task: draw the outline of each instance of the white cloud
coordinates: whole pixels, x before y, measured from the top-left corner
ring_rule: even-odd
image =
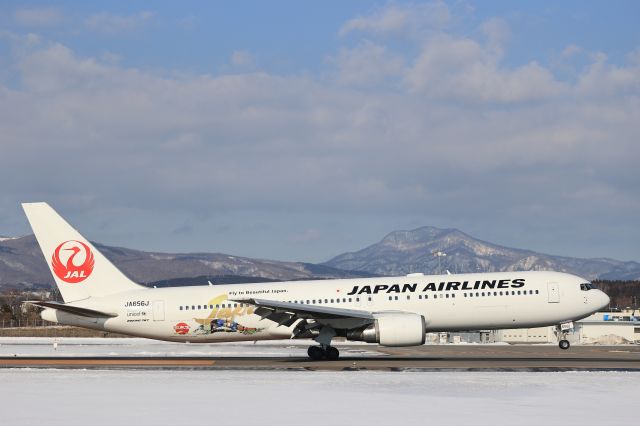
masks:
[[[627,54],[627,60],[631,63],[635,65],[640,65],[640,46],[633,51]]]
[[[125,16],[117,15],[105,12],[98,13],[91,16],[85,20],[85,27],[90,30],[109,35],[116,35],[133,31],[138,29],[153,19],[155,13],[148,11],[143,11],[136,14]]]
[[[348,21],[340,29],[339,34],[343,36],[353,32],[364,32],[383,35],[394,34],[415,35],[426,30],[443,28],[450,20],[450,15],[448,7],[441,1],[437,2],[415,5],[400,5],[392,4],[379,9],[368,15],[355,18]]]
[[[574,44],[569,44],[571,45],[566,46],[564,50],[562,51],[562,55],[564,58],[568,58],[578,54],[583,53],[583,49],[580,47]]]
[[[481,30],[487,38],[489,46],[494,46],[500,48],[508,41],[511,36],[511,31],[509,26],[505,20],[500,18],[490,18],[482,23]]]
[[[432,38],[427,42],[412,66],[406,72],[405,83],[411,91],[439,98],[452,98],[476,102],[524,102],[552,98],[564,93],[564,85],[556,80],[551,72],[534,61],[513,69],[500,67],[501,50],[492,45],[485,45],[468,38],[457,38],[445,35]]]
[[[17,23],[24,26],[33,27],[53,26],[59,24],[62,20],[62,14],[56,8],[26,8],[22,9],[19,9],[14,12],[14,18]]]
[[[608,62],[607,56],[604,53],[600,52],[592,55],[594,62],[590,64],[578,78],[577,89],[585,96],[617,96],[627,94],[636,94],[640,88],[640,63],[632,63],[626,67],[616,66]]]
[[[341,48],[336,57],[329,58],[329,62],[334,63],[338,69],[338,80],[343,84],[360,86],[380,83],[388,76],[396,76],[401,74],[403,70],[404,61],[402,56],[390,52],[383,46],[375,44],[369,41],[365,41],[356,47],[351,49],[347,48]]]
[[[132,233],[157,233],[156,223],[124,218],[133,209],[139,218],[161,215],[184,222],[184,211],[193,216],[194,230],[210,217],[237,217],[249,211],[260,217],[300,216],[300,227],[284,234],[283,242],[331,241],[338,237],[335,222],[340,222],[342,232],[374,217],[410,217],[415,226],[429,223],[459,226],[472,233],[484,226],[507,233],[527,224],[544,224],[549,232],[573,229],[608,218],[618,223],[637,221],[638,177],[636,164],[640,149],[636,142],[640,120],[638,64],[613,65],[604,55],[595,55],[573,82],[559,81],[551,70],[532,58],[518,67],[502,63],[507,32],[496,20],[477,38],[439,31],[428,35],[400,53],[391,46],[365,38],[336,52],[328,62],[329,73],[277,75],[259,71],[248,73],[161,75],[124,66],[109,54],[100,59],[82,55],[61,43],[23,43],[11,67],[18,70],[19,88],[0,87],[0,132],[2,139],[0,178],[5,183],[0,201],[0,210],[12,208],[18,199],[42,199],[76,206],[99,215],[105,205],[111,206]],[[231,63],[247,65],[246,52],[238,51]],[[387,30],[404,27],[385,23]]]

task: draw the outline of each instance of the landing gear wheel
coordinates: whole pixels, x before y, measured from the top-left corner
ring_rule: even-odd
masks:
[[[569,349],[570,345],[570,342],[567,340],[561,340],[560,339],[559,344],[560,349],[566,350]]]
[[[308,349],[308,356],[313,360],[321,360],[325,358],[325,351],[323,351],[321,347],[317,346],[310,346]]]
[[[326,351],[326,356],[328,360],[337,360],[339,357],[339,352],[337,348],[329,346]]]

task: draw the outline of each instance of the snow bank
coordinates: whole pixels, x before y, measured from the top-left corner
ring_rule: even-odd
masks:
[[[639,375],[635,373],[523,373],[469,372],[461,373],[317,372],[210,371],[126,371],[26,370],[0,370],[0,398],[3,408],[1,424],[22,425],[97,425],[134,424],[138,426],[180,424],[205,424],[356,425],[398,424],[407,425],[481,425],[600,424],[633,423],[633,405],[628,397],[636,392]]]

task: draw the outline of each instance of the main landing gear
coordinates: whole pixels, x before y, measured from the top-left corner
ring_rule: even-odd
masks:
[[[556,336],[558,340],[558,345],[560,349],[564,350],[568,350],[570,347],[570,343],[567,339],[568,333],[573,330],[573,323],[569,322],[571,323],[567,323],[561,324],[556,326],[555,331]]]
[[[308,349],[308,356],[313,360],[337,360],[339,357],[339,353],[338,349],[332,346],[325,346],[327,347],[319,346],[310,346]]]
[[[337,360],[339,357],[339,352],[337,348],[330,346],[331,340],[336,334],[335,330],[329,325],[322,326],[318,335],[314,340],[320,344],[320,346],[312,346],[308,348],[308,355],[313,360]]]

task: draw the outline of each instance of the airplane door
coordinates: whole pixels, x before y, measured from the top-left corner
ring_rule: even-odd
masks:
[[[153,304],[153,320],[156,321],[164,321],[165,319],[164,301],[154,301]]]
[[[559,290],[558,283],[553,282],[549,282],[551,283],[548,283],[548,302],[551,303],[558,303],[560,298],[559,294]]]

